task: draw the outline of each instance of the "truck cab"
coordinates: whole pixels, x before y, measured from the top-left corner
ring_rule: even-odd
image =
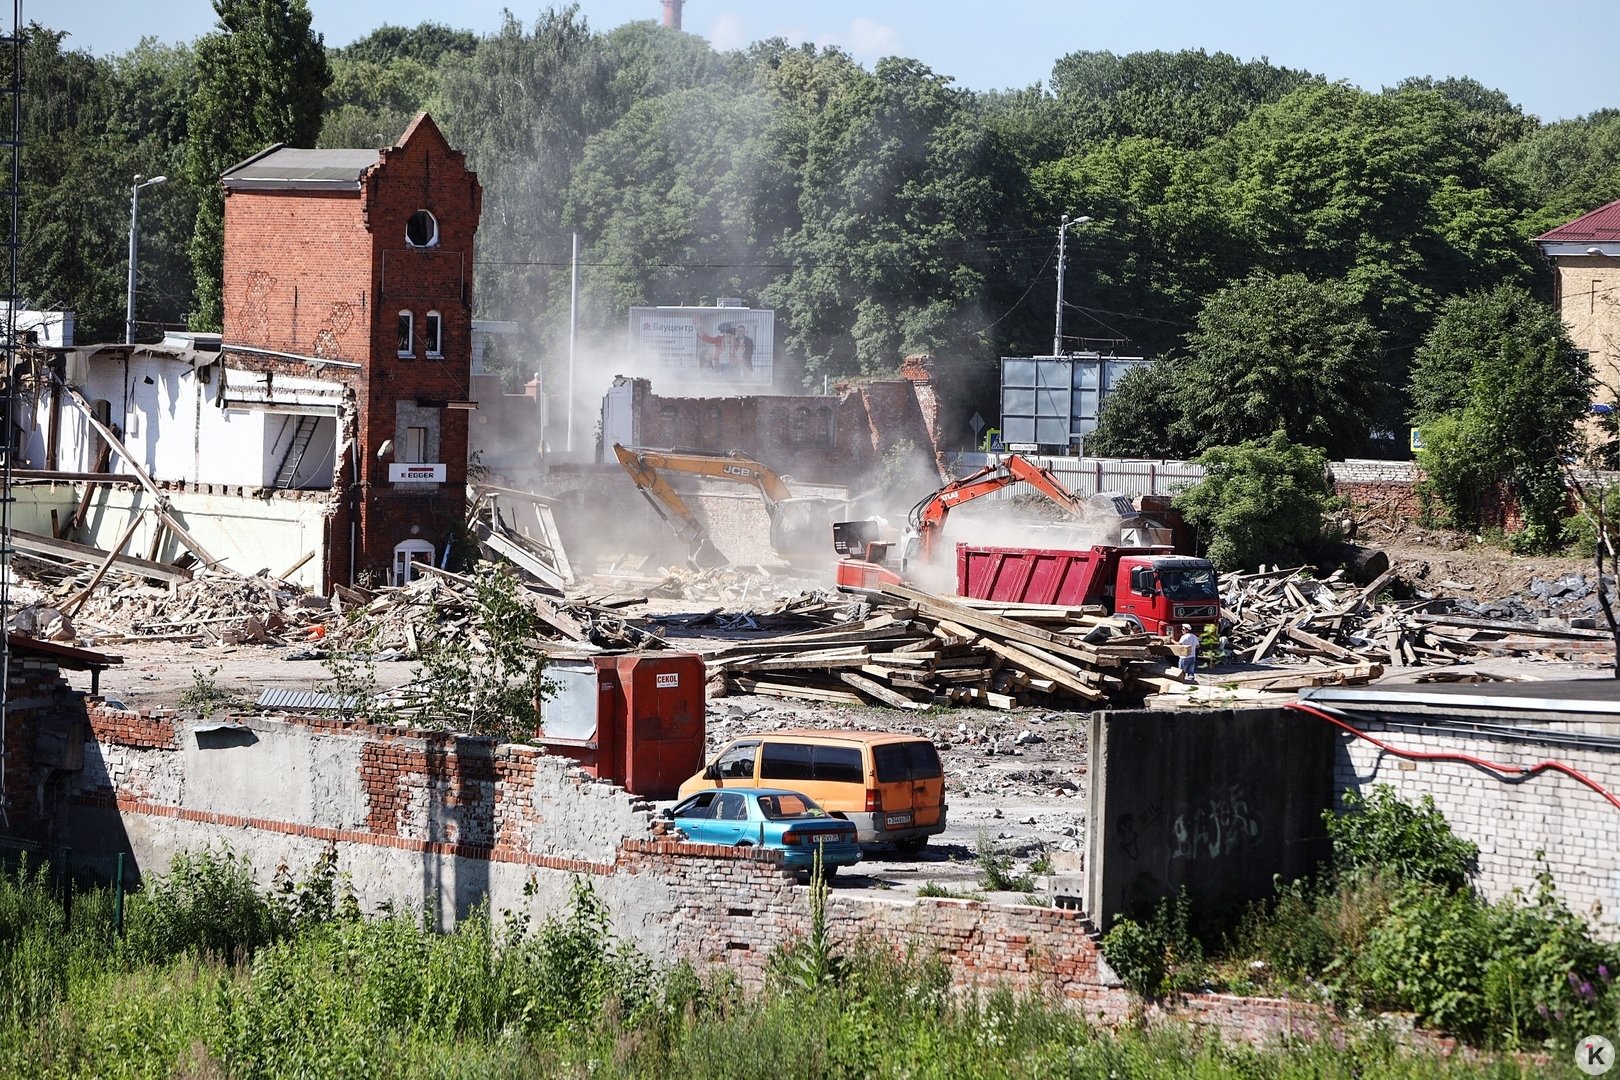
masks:
[[[1205,559],[1184,556],[1131,554],[1121,556],[1115,585],[1114,614],[1133,620],[1149,633],[1161,634],[1177,624],[1186,623],[1198,628],[1218,621],[1220,611],[1217,575],[1212,563]]]

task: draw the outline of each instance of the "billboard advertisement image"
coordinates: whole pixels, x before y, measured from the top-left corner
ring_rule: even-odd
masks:
[[[732,307],[634,307],[630,309],[630,347],[648,374],[684,380],[769,385],[773,379],[774,311]]]

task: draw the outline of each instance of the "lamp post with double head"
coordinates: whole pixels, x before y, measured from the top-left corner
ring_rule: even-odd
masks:
[[[132,189],[131,212],[129,235],[127,299],[126,308],[126,344],[133,344],[135,332],[135,308],[138,237],[138,216],[139,194],[142,189],[167,182],[167,177],[161,175],[144,179],[137,174]]]
[[[1063,215],[1059,231],[1059,247],[1057,261],[1057,294],[1053,350],[1052,356],[1064,356],[1063,333],[1065,259],[1066,253],[1066,231],[1072,225],[1086,224],[1092,220],[1089,216],[1082,216],[1071,219],[1066,215]]]

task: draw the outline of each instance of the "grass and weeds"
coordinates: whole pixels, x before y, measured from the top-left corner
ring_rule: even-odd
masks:
[[[1620,992],[1612,984],[1620,969],[1620,946],[1597,939],[1590,924],[1567,907],[1544,872],[1533,895],[1488,902],[1469,885],[1479,851],[1456,836],[1430,800],[1408,805],[1383,786],[1364,802],[1348,800],[1350,813],[1326,816],[1334,862],[1312,879],[1278,884],[1273,900],[1252,906],[1236,920],[1195,933],[1193,914],[1185,894],[1142,921],[1119,920],[1104,940],[1105,953],[1127,987],[1150,999],[1207,985],[1241,993],[1289,994],[1329,1004],[1351,1016],[1394,1011],[1414,1014],[1423,1025],[1453,1033],[1477,1045],[1511,1049],[1568,1049],[1588,1033],[1614,1034],[1620,1014]]]
[[[129,898],[126,935],[117,936],[106,890],[79,892],[67,920],[60,890],[37,865],[0,879],[0,1075],[39,1077],[545,1077],[670,1078],[1115,1076],[1139,1078],[1350,1078],[1508,1077],[1526,1075],[1513,1061],[1448,1061],[1401,1048],[1382,1036],[1248,1048],[1175,1026],[1111,1031],[1058,1004],[1001,992],[961,995],[937,961],[872,949],[839,950],[832,945],[824,890],[812,888],[812,933],[780,951],[763,990],[746,991],[729,974],[656,963],[610,935],[605,905],[586,884],[576,884],[570,905],[539,920],[478,910],[449,933],[434,933],[409,913],[362,919],[328,858],[298,881],[283,873],[269,890],[256,890],[244,864],[229,853],[180,856],[165,876]]]

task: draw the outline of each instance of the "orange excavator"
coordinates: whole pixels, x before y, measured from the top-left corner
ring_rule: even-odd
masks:
[[[770,519],[770,547],[788,561],[825,560],[823,544],[833,518],[845,507],[843,502],[812,496],[795,497],[784,479],[767,466],[738,451],[711,451],[685,448],[665,449],[627,447],[614,443],[614,455],[655,511],[673,528],[678,537],[688,545],[690,562],[701,570],[726,565],[729,560],[715,547],[706,528],[662,473],[674,472],[745,484],[759,491]]]
[[[891,565],[893,541],[879,539],[880,524],[872,520],[841,522],[833,526],[835,551],[842,557],[837,567],[837,585],[843,589],[874,591],[882,584],[904,585],[906,568],[913,565],[932,566],[938,563],[944,526],[952,508],[1018,483],[1026,483],[1079,520],[1085,516],[1085,505],[1052,472],[1015,454],[999,464],[987,465],[968,476],[949,482],[913,506],[908,516],[908,527],[900,542],[899,566]]]

